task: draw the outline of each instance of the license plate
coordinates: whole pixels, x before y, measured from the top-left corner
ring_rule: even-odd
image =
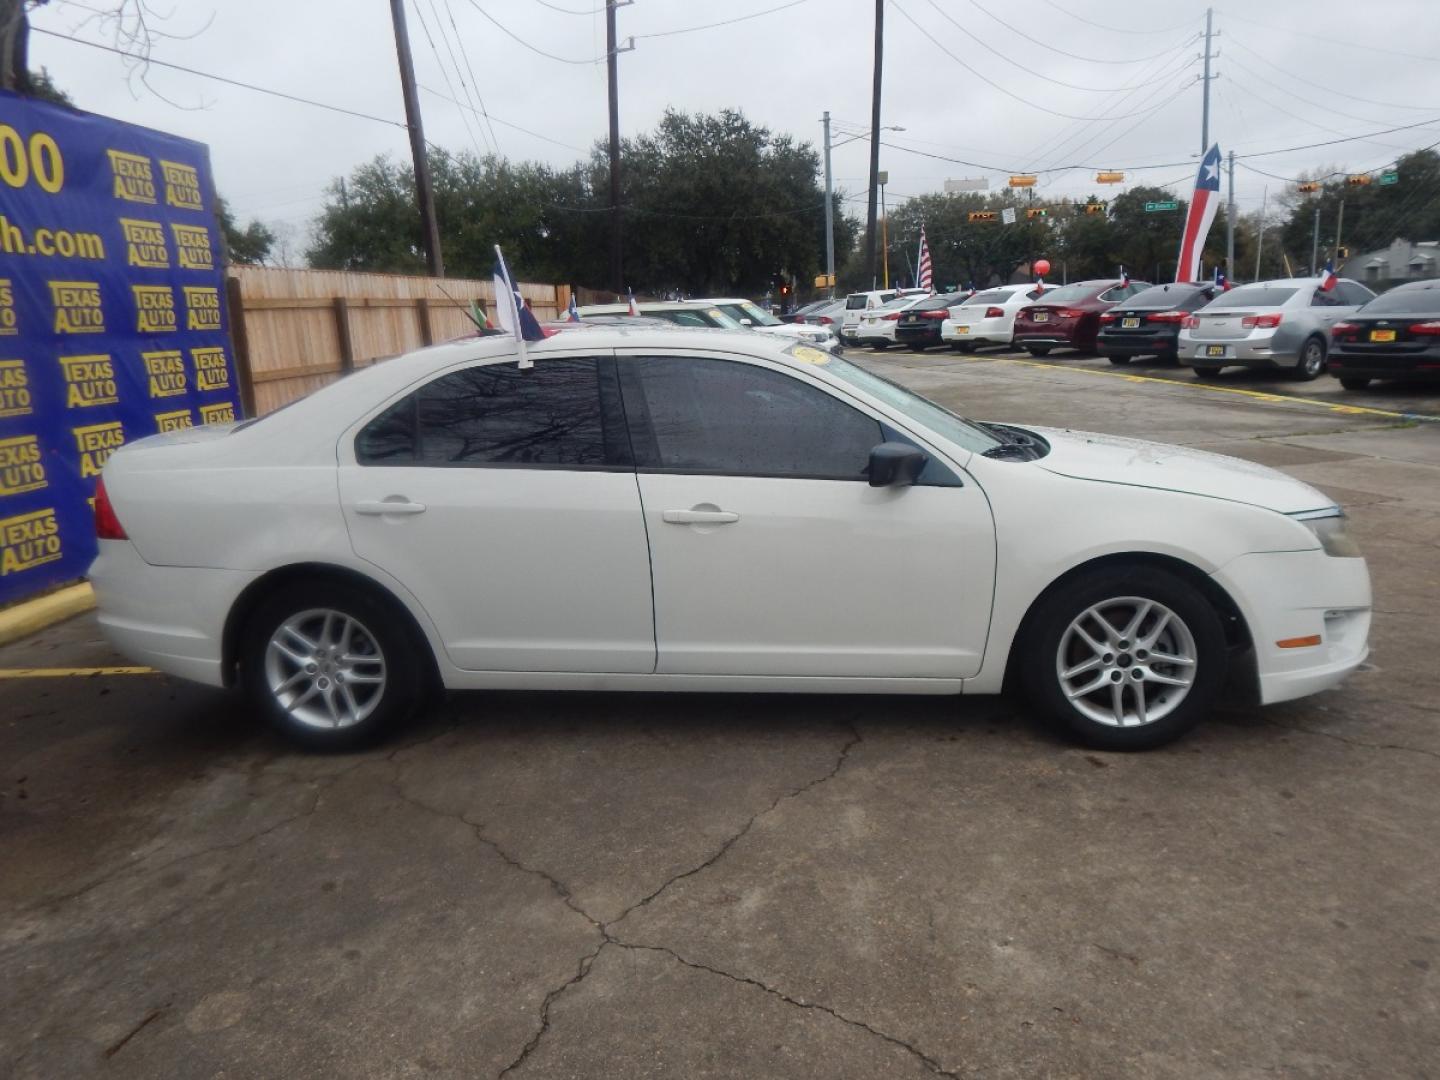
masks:
[[[1033,315],[1033,322],[1039,323],[1048,322],[1049,320],[1049,313],[1039,312]]]
[[[1372,342],[1392,342],[1396,341],[1397,334],[1396,330],[1391,329],[1387,330],[1381,330],[1377,329],[1371,331],[1369,339]]]
[[[954,326],[954,332],[958,335],[968,335],[971,328],[967,325]]]
[[[1129,329],[1139,328],[1140,322],[1139,318],[1123,318],[1121,321],[1122,328]]]
[[[1226,355],[1226,347],[1222,345],[1210,345],[1205,348],[1205,356],[1212,358],[1224,358]]]

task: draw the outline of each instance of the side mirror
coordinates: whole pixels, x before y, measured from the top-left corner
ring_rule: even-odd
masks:
[[[928,462],[928,455],[910,444],[892,441],[879,444],[870,451],[868,470],[868,482],[871,487],[908,486],[913,484]]]

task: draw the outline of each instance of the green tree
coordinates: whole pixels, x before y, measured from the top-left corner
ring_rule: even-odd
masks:
[[[1119,265],[1124,265],[1133,277],[1157,283],[1174,281],[1188,203],[1164,188],[1138,186],[1121,193],[1110,201],[1110,219],[1117,242],[1113,249],[1116,265],[1102,277],[1117,274]],[[1146,212],[1145,203],[1178,201],[1178,208],[1174,211]],[[1223,255],[1223,224],[1217,224],[1210,232],[1211,243],[1219,231],[1220,250]],[[1213,261],[1213,256],[1207,256],[1207,261]]]
[[[217,212],[230,262],[239,264],[256,265],[264,263],[269,256],[276,239],[275,234],[261,222],[253,220],[242,230],[238,224],[224,199],[217,198]]]

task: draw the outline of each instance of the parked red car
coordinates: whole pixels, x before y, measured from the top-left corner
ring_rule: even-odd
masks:
[[[1034,356],[1045,356],[1054,348],[1071,348],[1083,353],[1094,353],[1100,325],[1100,315],[1121,301],[1149,287],[1149,283],[1131,280],[1127,285],[1116,279],[1084,281],[1047,289],[1037,301],[1020,309],[1015,320],[1014,343]]]

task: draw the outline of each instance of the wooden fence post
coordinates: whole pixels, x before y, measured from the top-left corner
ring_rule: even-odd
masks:
[[[431,300],[427,297],[420,297],[417,303],[417,313],[423,346],[429,346],[435,343],[431,313]]]
[[[333,299],[340,351],[341,375],[353,372],[355,365],[355,355],[348,310],[348,299],[342,295]]]
[[[232,355],[234,356],[242,411],[246,418],[256,417],[255,391],[251,363],[248,333],[241,284],[237,277],[226,277],[226,287],[232,344]]]

